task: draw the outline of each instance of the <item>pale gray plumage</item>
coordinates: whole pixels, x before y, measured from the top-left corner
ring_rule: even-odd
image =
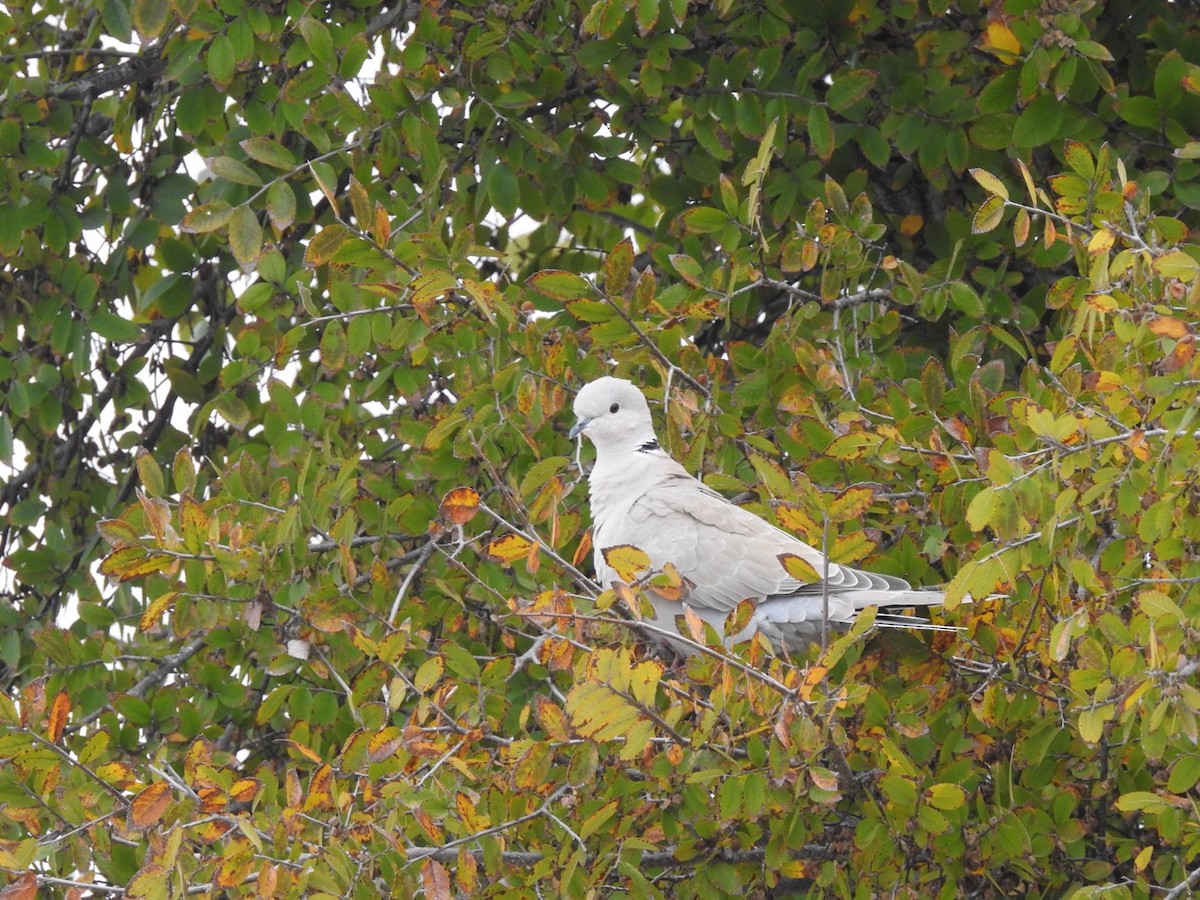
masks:
[[[645,551],[656,569],[673,562],[686,582],[685,604],[722,635],[726,616],[745,598],[757,603],[748,627],[728,641],[733,644],[759,631],[776,643],[795,648],[820,638],[826,592],[829,621],[835,628],[850,623],[861,609],[877,605],[908,607],[941,604],[941,592],[915,590],[904,580],[827,562],[819,551],[727,500],[692,476],[659,447],[645,396],[631,381],[604,376],[581,389],[573,403],[577,421],[569,435],[585,434],[596,447],[596,461],[588,480],[597,580],[605,587],[620,577],[605,561],[605,549],[628,544]],[[781,553],[801,557],[827,578],[824,584],[803,583],[789,575],[778,558]],[[648,592],[656,613],[656,625],[675,631],[675,617],[684,612],[681,602]],[[923,620],[905,616],[879,616],[877,624],[919,625]]]

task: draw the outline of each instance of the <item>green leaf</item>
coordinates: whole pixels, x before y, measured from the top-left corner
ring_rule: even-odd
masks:
[[[1075,42],[1075,50],[1083,56],[1103,62],[1113,62],[1114,58],[1109,50],[1103,45],[1097,42],[1084,39]]]
[[[1193,753],[1181,757],[1173,765],[1167,784],[1167,790],[1175,794],[1183,795],[1192,790],[1200,779],[1200,756]]]
[[[170,13],[170,0],[134,0],[132,11],[132,24],[144,41],[153,41],[161,34],[168,20]]]
[[[233,213],[233,207],[225,201],[217,201],[194,208],[186,215],[179,226],[184,233],[206,233],[214,231],[227,224]]]
[[[1012,138],[1014,145],[1018,147],[1035,147],[1047,144],[1057,136],[1062,125],[1064,115],[1062,102],[1050,95],[1043,95],[1032,101],[1018,117],[1013,129]]]
[[[234,256],[243,269],[249,269],[254,266],[262,249],[263,239],[262,230],[254,211],[247,206],[239,206],[231,215],[228,225],[228,231],[230,246]]]
[[[1115,805],[1118,810],[1124,812],[1140,811],[1159,812],[1166,810],[1169,806],[1164,799],[1156,794],[1146,791],[1132,791],[1119,796]]]
[[[425,694],[441,680],[445,670],[445,663],[441,655],[436,655],[429,658],[419,666],[413,677],[413,684],[417,691]]]
[[[278,233],[288,228],[295,222],[297,209],[295,195],[290,185],[283,181],[275,181],[268,187],[266,198],[268,215],[271,223]]]
[[[234,75],[236,59],[232,43],[226,34],[222,33],[215,36],[208,49],[207,58],[208,73],[214,84],[222,88],[228,86]]]
[[[938,783],[927,788],[925,794],[927,802],[936,809],[948,811],[960,808],[965,805],[968,796],[966,790],[957,784],[945,783]]]
[[[130,15],[127,5],[121,0],[104,0],[102,16],[104,24],[110,34],[122,43],[130,43],[132,36],[132,27]]]
[[[349,231],[345,226],[338,224],[332,224],[323,228],[310,241],[305,253],[305,262],[311,265],[318,265],[328,262],[336,250],[340,248],[351,236]]]
[[[228,156],[218,156],[207,161],[208,166],[215,174],[224,179],[235,183],[253,186],[260,186],[262,181],[258,174],[252,169],[243,163]]]
[[[678,217],[676,221],[687,234],[699,234],[710,233],[720,230],[730,223],[730,217],[725,213],[712,207],[698,206],[687,210]]]
[[[813,106],[809,112],[807,122],[807,130],[810,144],[813,151],[821,160],[827,161],[832,157],[835,147],[835,137],[828,113],[823,106]]]
[[[694,287],[703,287],[704,272],[699,263],[691,257],[685,254],[674,254],[669,256],[670,261],[685,282]]]
[[[561,270],[547,269],[536,273],[528,278],[528,283],[537,291],[550,299],[564,301],[580,298],[592,298],[597,293],[589,282],[577,274]]]
[[[315,60],[324,70],[331,72],[336,69],[336,56],[333,45],[332,37],[328,27],[321,21],[311,16],[305,16],[299,19],[299,29]]]
[[[240,146],[250,158],[267,165],[285,170],[293,170],[296,166],[296,161],[292,152],[275,140],[267,137],[253,137],[240,142]]]
[[[142,327],[110,312],[100,311],[91,315],[88,320],[88,326],[97,335],[115,343],[130,343],[139,339],[143,333]]]
[[[780,553],[777,557],[781,565],[790,577],[804,584],[812,584],[820,582],[823,578],[822,573],[808,561],[797,555],[788,553]]]
[[[326,324],[320,342],[321,364],[330,374],[338,372],[344,367],[347,357],[347,344],[345,332],[340,322],[335,320]]]
[[[1161,126],[1161,111],[1158,103],[1154,98],[1143,96],[1132,96],[1116,103],[1116,109],[1120,117],[1128,123],[1135,126],[1157,129]]]
[[[637,0],[635,8],[635,15],[639,32],[643,37],[652,31],[657,23],[661,6],[660,0]]]
[[[1153,265],[1154,270],[1166,277],[1189,281],[1195,278],[1200,269],[1200,264],[1190,255],[1182,250],[1172,250],[1155,259]]]
[[[496,210],[503,216],[510,218],[516,214],[520,200],[519,184],[515,175],[510,167],[502,162],[498,162],[489,169],[486,180],[487,194]]]
[[[836,111],[841,112],[863,99],[874,84],[878,76],[878,72],[862,69],[858,69],[838,73],[827,91],[825,101],[830,108]]]

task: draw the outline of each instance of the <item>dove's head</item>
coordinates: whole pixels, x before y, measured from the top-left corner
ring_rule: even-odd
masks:
[[[652,421],[648,405],[642,392],[630,381],[608,376],[604,376],[585,385],[576,396],[573,407],[577,420],[569,434],[571,438],[585,433],[598,449],[636,447],[655,441]]]

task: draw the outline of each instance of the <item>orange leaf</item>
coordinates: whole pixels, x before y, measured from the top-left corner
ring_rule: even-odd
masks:
[[[278,869],[276,865],[270,863],[264,862],[259,871],[259,876],[257,882],[257,895],[261,898],[269,898],[273,896],[277,888],[278,882]]]
[[[298,776],[294,769],[289,769],[286,774],[285,781],[286,806],[292,809],[296,808],[299,804],[302,797],[302,791]]]
[[[1170,354],[1163,359],[1160,365],[1160,370],[1166,375],[1180,370],[1190,363],[1195,354],[1195,338],[1190,335],[1178,341]]]
[[[534,698],[534,712],[539,723],[552,741],[566,741],[570,738],[564,713],[561,707],[548,698],[540,695]]]
[[[684,618],[691,638],[699,644],[705,644],[705,623],[693,609],[688,606],[684,606],[683,611]]]
[[[422,883],[424,888],[425,896],[431,900],[452,900],[453,894],[449,875],[445,867],[432,858],[428,858],[422,865],[421,871]]]
[[[413,817],[433,842],[439,844],[443,841],[442,832],[427,811],[421,807],[417,807],[412,812]]]
[[[1127,442],[1128,448],[1137,459],[1144,462],[1149,460],[1151,455],[1143,430],[1135,430],[1132,434]]]
[[[946,429],[955,439],[967,444],[972,444],[973,442],[971,433],[964,422],[959,417],[955,416],[945,422]]]
[[[225,811],[228,805],[228,797],[220,788],[212,786],[201,786],[197,792],[200,798],[200,810],[207,814]]]
[[[469,487],[459,487],[453,489],[446,494],[439,505],[439,514],[443,520],[451,524],[462,525],[470,521],[478,512],[480,500],[480,496],[477,491]]]
[[[61,737],[66,724],[70,710],[70,701],[66,691],[59,691],[52,703],[50,711],[47,737],[53,743],[57,743]]]
[[[19,880],[12,883],[0,890],[0,900],[37,900],[37,878],[34,872],[26,872]]]
[[[815,688],[822,683],[829,671],[827,666],[819,665],[813,665],[807,671],[800,689],[800,696],[806,701],[811,699],[812,693]]]
[[[237,780],[230,789],[230,797],[235,801],[241,803],[247,803],[252,801],[257,795],[261,787],[261,781],[256,778],[246,778]]]
[[[161,819],[171,800],[171,788],[166,782],[158,782],[150,785],[139,793],[132,801],[129,814],[129,823],[133,828],[145,829],[154,825]]]
[[[1190,333],[1190,328],[1185,322],[1177,318],[1169,316],[1158,316],[1147,323],[1149,330],[1156,335],[1177,339],[1181,339]]]
[[[592,532],[589,528],[580,541],[572,558],[572,565],[578,567],[587,557],[590,553],[592,548]]]

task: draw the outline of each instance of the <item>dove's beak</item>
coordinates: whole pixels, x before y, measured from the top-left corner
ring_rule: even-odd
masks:
[[[591,420],[589,419],[581,419],[575,423],[568,433],[569,439],[574,439],[586,429]]]

